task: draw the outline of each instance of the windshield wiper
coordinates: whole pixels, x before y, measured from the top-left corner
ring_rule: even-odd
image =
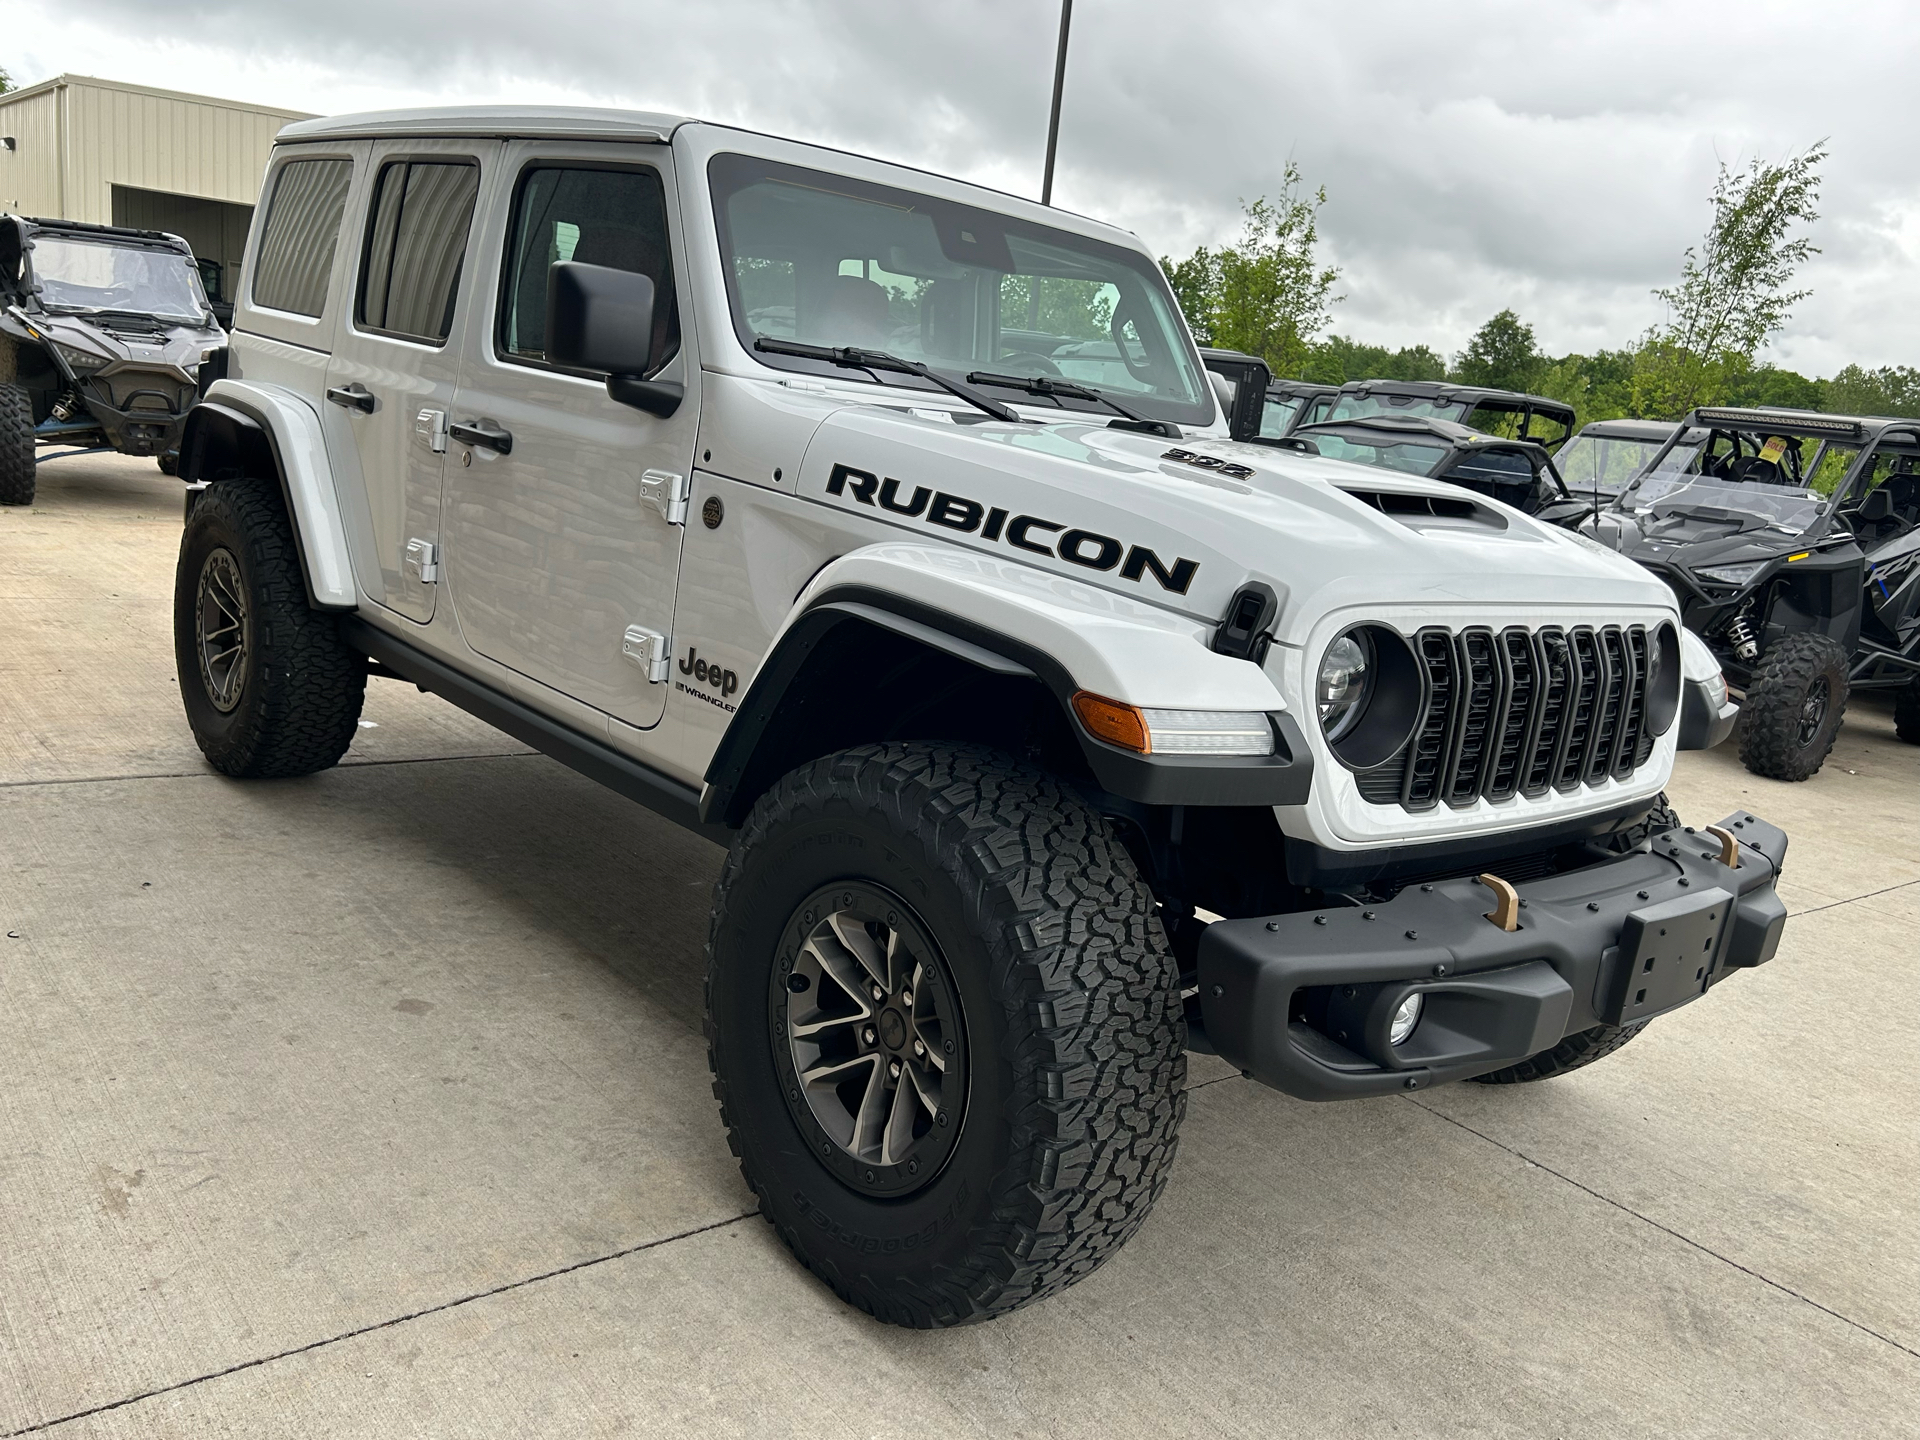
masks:
[[[1018,423],[1027,423],[1014,410],[958,381],[943,376],[923,364],[881,351],[852,347],[827,347],[761,336],[753,343],[757,351],[820,360],[845,368],[902,373],[923,378],[999,420]]]
[[[1173,439],[1182,439],[1181,432],[1168,422],[1151,419],[1122,404],[1107,394],[1079,384],[1046,376],[1018,377],[986,372],[970,372],[966,378],[971,383],[1018,389],[1038,397],[1053,399],[1058,406],[1063,398],[1085,400],[1104,405],[1119,415],[1132,427]]]

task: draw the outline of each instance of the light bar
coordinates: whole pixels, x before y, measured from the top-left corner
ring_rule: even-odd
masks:
[[[1705,425],[1723,424],[1766,429],[1781,432],[1804,432],[1811,435],[1822,435],[1859,439],[1863,428],[1857,421],[1828,417],[1765,410],[1722,408],[1701,408],[1694,413],[1694,421]]]

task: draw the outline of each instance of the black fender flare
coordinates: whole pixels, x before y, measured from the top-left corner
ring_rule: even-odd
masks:
[[[706,771],[701,810],[702,820],[739,826],[762,790],[778,776],[756,774],[755,761],[784,701],[829,636],[848,623],[881,628],[965,663],[987,675],[1034,681],[1053,695],[1099,787],[1126,800],[1145,805],[1262,806],[1304,804],[1311,787],[1312,753],[1291,714],[1272,713],[1278,734],[1274,756],[1203,757],[1143,755],[1108,744],[1085,732],[1069,702],[1078,687],[1063,665],[1043,651],[954,614],[885,591],[849,586],[825,590],[785,631],[756,673]]]

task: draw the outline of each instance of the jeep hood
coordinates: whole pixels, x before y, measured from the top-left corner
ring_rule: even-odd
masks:
[[[811,434],[797,488],[799,495],[897,524],[918,538],[986,549],[1070,579],[1215,622],[1236,590],[1251,581],[1271,585],[1283,600],[1275,638],[1300,645],[1317,617],[1343,607],[1512,607],[1534,617],[1560,606],[1673,609],[1672,592],[1643,568],[1588,541],[1450,484],[1213,437],[1171,440],[1082,418],[1039,424],[974,423],[972,416],[871,404],[835,407]]]

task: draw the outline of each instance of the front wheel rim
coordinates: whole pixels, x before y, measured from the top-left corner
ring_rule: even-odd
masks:
[[[223,547],[214,549],[203,562],[196,591],[195,646],[203,686],[210,702],[223,714],[236,709],[244,690],[250,625],[245,589],[238,564],[231,552]]]
[[[1799,717],[1798,742],[1801,746],[1810,745],[1818,735],[1826,717],[1830,701],[1830,684],[1826,677],[1821,676],[1814,679],[1803,700]]]
[[[784,930],[770,990],[776,1068],[789,1111],[823,1163],[855,1191],[896,1199],[920,1189],[941,1174],[959,1139],[968,1085],[968,1051],[959,995],[940,949],[909,906],[881,887],[862,882],[841,882],[821,889],[796,908]]]

